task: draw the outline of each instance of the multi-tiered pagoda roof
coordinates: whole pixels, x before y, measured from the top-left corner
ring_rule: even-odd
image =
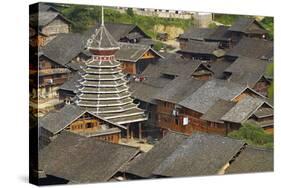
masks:
[[[96,32],[88,41],[87,47],[93,56],[86,62],[86,66],[83,70],[81,77],[78,95],[77,105],[84,107],[96,114],[112,122],[120,124],[124,124],[143,121],[147,119],[143,110],[139,109],[131,97],[131,93],[129,90],[125,76],[121,71],[120,62],[115,59],[115,52],[119,49],[119,45],[107,30],[103,24],[102,24]]]

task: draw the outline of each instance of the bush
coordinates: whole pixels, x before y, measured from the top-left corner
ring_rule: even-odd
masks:
[[[160,49],[165,47],[165,45],[164,44],[160,42],[156,42],[153,47],[155,50],[159,51]]]
[[[273,135],[267,133],[260,127],[256,124],[252,122],[245,122],[240,129],[236,131],[234,131],[228,134],[228,136],[234,138],[238,139],[243,140],[249,144],[257,145],[260,146],[273,148]]]
[[[128,8],[126,11],[127,14],[132,17],[134,16],[134,13],[132,8]]]
[[[225,25],[231,25],[239,18],[243,16],[239,15],[235,15],[221,14],[215,14],[214,16],[214,20]]]
[[[274,36],[274,21],[273,17],[265,17],[261,22],[261,23],[269,32],[269,39],[273,40]]]
[[[214,23],[210,23],[208,26],[208,28],[217,28],[217,25]]]

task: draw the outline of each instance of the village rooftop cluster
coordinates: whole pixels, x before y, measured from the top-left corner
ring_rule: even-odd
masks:
[[[268,88],[273,81],[273,77],[266,74],[267,66],[273,63],[273,41],[268,39],[268,31],[254,18],[240,18],[231,26],[220,25],[214,28],[196,27],[190,28],[177,37],[178,49],[167,51],[153,49],[156,42],[135,24],[104,23],[103,8],[100,23],[84,33],[72,33],[71,28],[73,23],[69,20],[57,9],[46,3],[31,4],[30,24],[30,125],[31,139],[39,139],[37,143],[31,140],[31,182],[42,185],[51,184],[86,183],[156,178],[211,175],[273,171],[273,150],[254,146],[244,141],[226,137],[231,132],[237,130],[246,122],[252,122],[271,135],[274,131],[273,112],[273,103],[268,97]],[[164,36],[157,40],[166,40]]]

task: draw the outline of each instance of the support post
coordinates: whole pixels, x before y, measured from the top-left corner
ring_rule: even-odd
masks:
[[[133,128],[132,124],[130,124],[131,126],[131,130],[130,128],[131,134],[130,138],[133,139],[134,137],[133,133],[134,135]]]
[[[139,127],[138,125],[139,129],[139,140],[142,140],[142,129],[141,122],[139,122]]]
[[[127,136],[127,142],[129,142],[129,123],[127,126],[126,138]]]

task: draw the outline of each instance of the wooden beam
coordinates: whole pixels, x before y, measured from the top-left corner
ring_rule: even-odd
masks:
[[[143,139],[142,138],[142,129],[141,122],[139,122],[139,127],[138,125],[139,129],[139,140]]]

